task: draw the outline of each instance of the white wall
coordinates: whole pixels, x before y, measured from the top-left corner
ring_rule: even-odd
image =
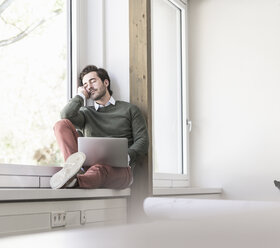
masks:
[[[273,185],[273,179],[280,179],[280,33],[280,0],[189,0],[189,7],[190,99],[190,113],[193,124],[193,130],[191,134],[191,177],[193,186],[222,186],[225,197],[231,199],[280,200],[280,193]]]
[[[78,66],[80,71],[85,65],[92,64],[107,70],[111,79],[111,87],[113,91],[113,95],[115,99],[129,101],[129,11],[128,0],[88,0],[80,2],[81,14],[85,10],[86,15],[82,14],[80,17],[80,34],[81,32],[79,51],[79,61]]]

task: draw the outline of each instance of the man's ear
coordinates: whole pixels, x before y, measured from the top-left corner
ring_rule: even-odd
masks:
[[[106,78],[104,81],[105,86],[108,87],[109,86],[109,82]]]

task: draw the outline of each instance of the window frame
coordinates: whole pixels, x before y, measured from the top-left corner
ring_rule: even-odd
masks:
[[[84,31],[82,26],[81,23],[82,23],[81,18],[81,11],[83,11],[85,5],[85,1],[71,0],[66,0],[69,1],[69,7],[68,18],[69,24],[68,29],[69,33],[68,37],[69,41],[68,45],[69,59],[69,64],[68,73],[69,77],[68,86],[68,100],[70,100],[74,95],[77,89],[77,82],[80,65],[79,53],[80,51],[79,46],[80,42],[79,38]]]
[[[189,116],[189,111],[188,94],[189,90],[188,73],[188,59],[188,54],[187,46],[188,48],[187,29],[187,1],[175,0],[166,0],[180,9],[181,13],[181,55],[181,70],[182,80],[181,84],[182,110],[182,158],[182,174],[176,173],[177,174],[167,173],[161,173],[153,172],[153,192],[157,188],[184,188],[190,186],[189,173],[190,169],[189,162],[189,133],[190,129],[189,124],[190,124],[188,116]],[[152,2],[151,3],[151,18],[153,14]],[[153,37],[151,34],[151,40],[152,42]],[[151,32],[152,34],[152,26],[151,28]]]
[[[76,11],[75,1],[71,0],[66,0],[67,4],[67,99],[69,100],[73,94],[73,79],[74,71],[73,64],[75,60],[74,58],[73,58],[75,54],[73,50],[75,44],[73,39],[75,34],[74,30],[73,29],[75,23],[76,25],[76,20],[75,9]]]
[[[187,40],[187,6],[179,0],[168,0],[180,8],[182,12],[182,39],[181,43],[182,53],[182,81],[186,83],[182,83],[183,101],[184,108],[182,119],[183,117],[183,133],[185,134],[183,138],[185,146],[184,152],[185,152],[183,174],[153,173],[153,188],[162,187],[159,185],[170,185],[171,180],[171,187],[189,187],[189,181],[189,134],[187,124],[185,126],[184,121],[188,119],[188,103],[187,99],[188,93],[187,48],[188,47]],[[78,73],[81,66],[81,60],[79,52],[81,43],[80,40],[82,35],[86,33],[83,23],[84,22],[82,13],[86,11],[87,5],[86,1],[70,0],[66,0],[67,4],[67,39],[68,43],[67,48],[68,53],[67,56],[67,96],[69,100],[72,97],[77,88],[77,83]],[[104,12],[104,6],[102,3],[101,8],[102,15]],[[183,186],[177,186],[183,181],[187,182],[182,184]],[[22,164],[21,166],[31,166]],[[40,165],[35,166],[40,168]],[[1,168],[0,170],[0,176],[1,174]],[[16,171],[12,172],[16,174]]]

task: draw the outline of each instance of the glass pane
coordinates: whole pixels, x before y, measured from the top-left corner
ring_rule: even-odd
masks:
[[[53,125],[59,118],[59,112],[65,104],[67,99],[67,31],[66,0],[14,0],[0,14],[0,102],[1,106],[0,111],[0,163],[27,164],[53,164],[62,162],[62,157],[56,144],[53,132]],[[0,6],[3,5],[4,1],[0,1]]]
[[[181,64],[181,10],[166,0],[152,0],[152,77],[153,93],[152,97],[153,101],[153,156],[154,172],[163,173],[182,173],[182,106],[181,83],[182,85]]]

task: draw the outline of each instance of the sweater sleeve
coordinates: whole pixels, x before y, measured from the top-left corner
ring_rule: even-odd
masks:
[[[80,109],[83,105],[84,100],[83,99],[81,96],[77,95],[75,97],[71,99],[61,112],[61,118],[70,120],[73,125],[77,128],[79,129],[83,129],[85,125],[85,118],[84,114]]]
[[[129,147],[128,151],[130,158],[130,164],[135,164],[135,162],[138,158],[139,157],[144,155],[147,154],[149,145],[148,133],[147,129],[146,122],[141,112],[137,106],[133,105],[131,111],[131,116],[133,139],[133,144]]]

